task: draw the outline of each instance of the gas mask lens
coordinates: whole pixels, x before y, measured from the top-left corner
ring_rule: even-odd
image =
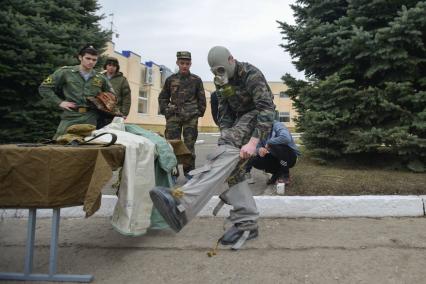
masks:
[[[225,75],[226,71],[224,67],[222,66],[219,66],[211,68],[212,73],[215,75],[221,76]]]

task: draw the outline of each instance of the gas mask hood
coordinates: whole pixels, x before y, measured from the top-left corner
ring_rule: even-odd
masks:
[[[208,62],[212,72],[215,76],[214,81],[216,85],[222,86],[228,83],[229,79],[233,77],[235,72],[235,66],[236,66],[235,62],[229,62],[229,58],[232,56],[228,49],[222,46],[216,46],[211,48],[208,54]]]

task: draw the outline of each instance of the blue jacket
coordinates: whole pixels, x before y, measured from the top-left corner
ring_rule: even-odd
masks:
[[[267,145],[265,144],[272,145],[277,145],[281,144],[288,145],[295,153],[295,154],[299,156],[301,154],[292,137],[289,131],[282,122],[276,121],[274,121],[273,124],[272,129],[267,139],[265,140],[261,140],[258,145],[257,148],[264,147]]]

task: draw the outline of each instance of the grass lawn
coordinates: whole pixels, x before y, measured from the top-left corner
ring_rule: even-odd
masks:
[[[324,195],[426,195],[426,173],[414,173],[407,170],[399,170],[387,169],[383,166],[356,165],[341,162],[333,164],[323,165],[311,159],[306,154],[299,158],[295,167],[290,170],[291,178],[291,185],[286,188],[286,195],[302,195],[306,196],[311,195],[315,196]]]

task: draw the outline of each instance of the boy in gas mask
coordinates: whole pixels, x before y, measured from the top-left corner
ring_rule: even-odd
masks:
[[[253,196],[245,178],[245,167],[248,159],[256,154],[256,147],[259,141],[267,138],[271,129],[274,117],[275,106],[273,102],[273,95],[261,71],[249,63],[240,62],[234,59],[229,50],[221,46],[215,46],[208,52],[208,62],[213,73],[219,101],[218,118],[220,131],[219,146],[214,153],[210,154],[206,165],[193,171],[193,179],[182,187],[176,189],[156,188],[151,191],[151,197],[156,207],[175,231],[181,230],[204,206],[213,195],[219,194],[221,201],[215,209],[214,214],[218,211],[224,202],[233,206],[228,218],[232,225],[219,240],[223,245],[233,245],[232,249],[238,249],[248,240],[257,237],[258,233],[257,221],[259,214]]]

